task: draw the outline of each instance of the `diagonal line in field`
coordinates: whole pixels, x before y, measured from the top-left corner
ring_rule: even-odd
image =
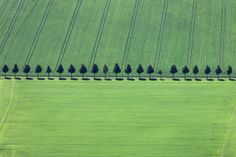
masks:
[[[11,2],[11,0],[9,0],[6,7],[5,8],[0,20],[0,29],[2,26],[3,22],[5,18]]]
[[[25,0],[21,0],[17,8],[13,18],[5,34],[2,42],[0,46],[0,55],[2,55],[4,49],[7,42],[12,31],[17,19],[22,8],[24,4]]]
[[[160,60],[161,53],[162,49],[163,38],[165,30],[165,27],[167,19],[168,5],[168,0],[164,0],[163,10],[162,12],[162,16],[160,24],[160,26],[158,34],[157,43],[157,47],[154,59],[155,59],[154,62],[154,68],[156,69],[158,67]]]
[[[58,57],[55,69],[55,71],[58,66],[63,60],[68,44],[71,38],[71,35],[74,28],[75,22],[78,16],[79,12],[82,2],[82,0],[78,0],[74,11],[73,14],[73,15],[70,22],[69,27],[67,31],[67,33],[62,46],[60,52],[59,57]]]
[[[6,107],[7,105],[6,111],[4,113],[2,118],[1,119],[0,124],[0,128],[1,130],[0,135],[1,135],[3,128],[3,127],[5,120],[7,117],[11,108],[14,94],[14,90],[15,80],[13,80],[11,84],[10,93],[10,97],[8,101]]]
[[[135,24],[136,22],[137,14],[138,12],[139,0],[136,0],[135,3],[133,12],[131,21],[128,35],[126,40],[125,51],[123,57],[122,65],[121,66],[123,70],[125,65],[126,67],[128,56],[128,55],[130,48],[132,38]]]
[[[35,49],[39,39],[44,26],[50,11],[52,5],[54,0],[51,0],[49,1],[43,16],[41,20],[40,24],[37,30],[36,34],[34,38],[31,46],[28,53],[26,58],[25,60],[25,64],[28,64],[30,61]]]
[[[188,55],[187,58],[187,66],[189,66],[190,68],[191,64],[192,56],[194,45],[195,30],[196,24],[197,7],[197,0],[193,0],[192,8],[192,12],[191,21],[189,35],[189,40],[187,50]]]
[[[220,157],[224,157],[224,150],[228,140],[232,124],[234,115],[236,114],[236,106],[235,104],[233,111],[231,112],[229,121],[227,127],[226,132],[222,146],[220,152]]]
[[[221,22],[220,31],[220,45],[219,60],[219,65],[221,65],[221,67],[224,63],[224,58],[225,42],[225,33],[226,17],[226,0],[222,0],[221,9],[221,19],[220,24]]]
[[[93,47],[92,56],[90,61],[89,64],[88,68],[90,69],[90,68],[94,62],[96,58],[97,53],[100,42],[104,28],[105,23],[107,18],[107,16],[109,9],[111,1],[112,0],[107,0],[104,10],[101,22],[100,23],[99,29],[96,37],[95,43]]]

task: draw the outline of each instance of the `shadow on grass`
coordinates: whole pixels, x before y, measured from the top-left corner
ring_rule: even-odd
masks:
[[[54,78],[49,78],[46,80],[54,80]]]
[[[195,81],[202,81],[202,79],[196,78]]]
[[[33,80],[33,78],[29,77],[24,79],[28,80]]]
[[[59,78],[59,80],[68,80],[65,78]]]
[[[3,79],[10,80],[13,78],[7,77],[6,77]]]
[[[146,81],[146,78],[139,78],[140,81]]]
[[[79,80],[76,78],[72,78],[69,80]]]
[[[174,78],[171,80],[176,81],[181,81],[181,80],[177,78]]]
[[[101,81],[103,79],[99,78],[94,78],[95,81]]]
[[[149,78],[150,81],[157,81],[157,79],[155,78]]]
[[[158,79],[161,81],[165,81],[166,80],[162,78]]]
[[[185,81],[192,81],[192,79],[188,78],[186,78]]]
[[[117,81],[123,81],[125,79],[121,78],[116,78]]]
[[[229,79],[229,81],[235,81],[235,79],[231,79],[233,78]]]
[[[39,80],[45,80],[45,78],[36,78]]]
[[[110,78],[106,78],[103,80],[108,81],[112,81],[112,79]]]
[[[129,78],[126,80],[131,81],[135,81],[135,79],[133,78]]]
[[[219,81],[226,81],[223,79],[216,79]]]
[[[82,78],[82,80],[87,81],[91,79],[88,78]]]
[[[214,79],[213,79],[212,79],[209,78],[205,80],[209,81],[214,81]]]

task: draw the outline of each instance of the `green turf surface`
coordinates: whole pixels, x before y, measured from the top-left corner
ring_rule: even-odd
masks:
[[[235,93],[236,83],[227,81],[223,82],[216,81],[210,82],[162,81],[150,82],[152,81],[136,81],[132,82],[124,81],[61,81],[28,81],[0,80],[0,157],[7,157],[80,157],[155,157],[159,156],[164,157],[178,157],[182,156],[191,157],[232,157],[236,156],[236,95]]]
[[[44,68],[50,64],[54,69],[60,62],[66,67],[72,63],[78,68],[81,63],[89,66],[96,62],[101,68],[105,63],[112,67],[115,63],[119,63],[123,67],[129,62],[134,68],[140,63],[144,65],[146,70],[147,65],[151,64],[167,73],[171,65],[176,64],[179,68],[187,65],[192,69],[193,65],[198,64],[202,75],[204,67],[209,64],[214,70],[219,63],[225,71],[228,65],[230,65],[236,68],[235,56],[235,52],[236,4],[236,0],[98,0],[71,0],[67,1],[57,0],[1,0],[0,5],[0,65],[7,63],[11,68],[15,62],[22,67],[26,62],[33,66],[40,63]]]

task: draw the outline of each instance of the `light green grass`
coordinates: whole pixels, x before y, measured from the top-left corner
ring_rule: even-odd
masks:
[[[166,157],[232,157],[236,156],[236,124],[236,113],[235,109],[236,99],[235,90],[236,86],[234,82],[220,82],[216,81],[210,82],[188,82],[158,81],[154,82],[148,81],[136,81],[132,82],[124,81],[88,81],[9,81],[2,81],[0,83],[0,119],[5,117],[3,121],[0,125],[0,156],[5,157],[15,156],[16,157],[92,157],[129,157],[133,156],[138,157],[155,157],[159,156]]]
[[[0,4],[0,45],[5,48],[0,49],[0,65],[7,63],[11,68],[15,62],[21,66],[23,66],[33,44],[35,43],[35,48],[31,53],[31,57],[28,62],[34,67],[37,64],[41,64],[44,68],[50,64],[54,70],[58,59],[67,68],[70,63],[74,64],[78,70],[80,64],[84,64],[88,66],[92,58],[101,68],[105,63],[111,67],[116,63],[122,64],[126,59],[135,68],[140,63],[144,65],[146,70],[147,65],[157,63],[155,68],[163,69],[165,75],[169,73],[169,69],[172,64],[176,64],[180,68],[187,64],[192,69],[193,65],[197,64],[200,69],[200,74],[203,74],[203,70],[207,64],[211,65],[213,72],[218,64],[222,65],[224,72],[229,64],[236,69],[235,54],[235,34],[236,30],[235,9],[236,4],[235,0],[168,0],[168,4],[163,0],[98,0],[83,0],[79,9],[77,17],[74,22],[74,27],[71,29],[70,24],[78,0],[63,1],[61,0],[54,0],[49,11],[40,35],[36,36],[37,31],[47,6],[50,0],[39,1],[25,0],[23,6],[14,22],[13,21],[16,9],[21,1],[7,0],[2,0]],[[105,4],[110,1],[109,7],[104,15]],[[72,30],[70,36],[67,36],[68,30]],[[8,30],[12,22],[15,26]],[[59,54],[63,52],[63,57]],[[101,19],[105,19],[103,23]]]

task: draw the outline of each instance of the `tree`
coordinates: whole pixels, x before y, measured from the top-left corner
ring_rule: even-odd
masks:
[[[82,64],[79,70],[80,74],[82,74],[82,80],[84,78],[84,74],[87,73],[87,69],[85,65],[83,64]]]
[[[56,71],[59,75],[59,79],[61,79],[61,75],[64,71],[64,69],[61,63],[57,68],[57,71]]]
[[[160,75],[160,79],[162,79],[162,74],[163,74],[162,70],[159,70],[158,73]]]
[[[189,68],[185,65],[182,70],[182,72],[184,75],[184,79],[186,79],[186,74],[190,73],[189,72]]]
[[[97,64],[93,64],[92,69],[92,71],[91,71],[94,75],[94,80],[95,78],[95,73],[96,75],[99,71],[98,65]]]
[[[151,74],[154,73],[154,67],[153,69],[152,65],[149,65],[147,69],[147,74],[149,74],[149,79],[151,79]]]
[[[174,76],[172,77],[174,80],[175,75],[178,71],[177,67],[175,66],[177,65],[172,65],[170,71],[170,73]]]
[[[116,63],[114,66],[113,71],[115,74],[116,76],[116,80],[117,78],[117,74],[121,72],[121,70],[120,66]]]
[[[35,73],[37,74],[37,78],[39,79],[39,73],[43,72],[42,71],[42,67],[39,65],[37,65],[35,69]]]
[[[48,80],[50,78],[50,74],[52,71],[50,66],[47,66],[46,72],[48,75]]]
[[[211,72],[211,68],[207,65],[204,72],[205,72],[206,76],[207,81],[209,78],[210,77],[208,77]]]
[[[6,75],[6,74],[9,70],[8,66],[5,64],[2,68],[2,70],[5,76],[5,80],[7,78]]]
[[[198,66],[196,64],[193,68],[193,73],[196,81],[197,77],[196,76],[199,72]]]
[[[23,69],[23,73],[27,74],[26,75],[26,80],[28,77],[28,73],[29,73],[31,68],[30,67],[28,64],[26,64]]]
[[[219,75],[223,72],[220,66],[218,65],[215,71],[215,73],[217,74],[217,78],[219,81]]]
[[[71,80],[73,77],[73,73],[75,73],[75,71],[76,71],[74,66],[71,64],[68,69],[68,73],[69,72],[71,76]]]
[[[106,80],[106,76],[109,70],[108,66],[105,64],[103,67],[103,72],[105,76],[104,77]]]
[[[142,72],[143,74],[144,70],[141,64],[139,64],[136,71],[138,73],[139,77],[140,80],[140,76]]]
[[[19,71],[18,65],[16,64],[14,64],[14,66],[12,70],[12,73],[14,73],[15,77],[16,80],[16,75]]]
[[[227,73],[229,79],[231,79],[231,75],[233,71],[231,66],[228,66]]]
[[[132,74],[132,69],[130,64],[129,63],[125,69],[125,73],[127,74],[127,79],[129,79],[129,76],[131,72]]]

